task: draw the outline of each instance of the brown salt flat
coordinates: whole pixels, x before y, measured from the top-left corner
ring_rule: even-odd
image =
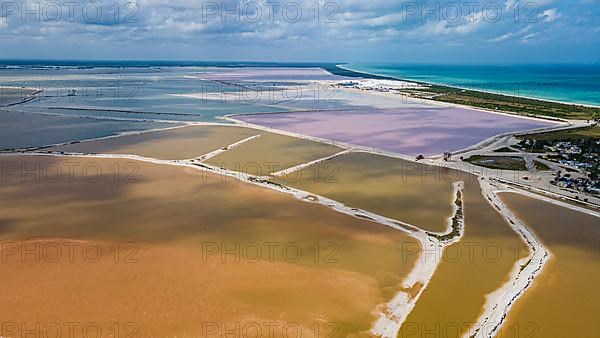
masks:
[[[515,305],[509,314],[499,337],[514,337],[516,332],[521,336],[534,335],[538,337],[600,337],[600,327],[597,316],[600,311],[600,218],[589,215],[532,198],[513,193],[502,193],[501,198],[515,213],[538,237],[546,248],[551,252],[552,256],[542,272],[535,280],[531,288]]]
[[[224,168],[259,176],[265,176],[275,172],[308,162],[323,158],[342,151],[342,149],[335,146],[298,138],[272,133],[265,133],[259,137],[206,161],[209,163]]]
[[[254,129],[231,126],[210,126],[192,126],[118,137],[49,148],[49,150],[56,151],[91,153],[129,154],[165,160],[178,160],[194,158],[219,149],[260,133],[260,131]]]
[[[378,224],[350,217],[319,205],[302,202],[290,196],[252,185],[223,180],[194,169],[124,160],[106,159],[22,156],[0,158],[2,169],[12,164],[22,168],[36,168],[45,173],[36,183],[35,176],[8,175],[0,187],[0,240],[19,245],[44,241],[61,245],[66,241],[81,241],[81,245],[92,242],[101,246],[103,254],[96,263],[88,263],[76,250],[74,263],[62,259],[54,264],[43,259],[38,263],[12,256],[0,267],[2,279],[0,317],[3,321],[32,323],[97,322],[105,331],[110,323],[117,322],[123,327],[127,322],[134,322],[140,336],[203,336],[203,325],[214,323],[229,325],[274,322],[282,325],[297,322],[305,337],[312,337],[311,325],[333,323],[338,330],[336,336],[349,336],[367,331],[375,318],[373,311],[379,304],[389,301],[414,263],[414,257],[403,255],[404,245],[418,246],[417,242],[398,231]],[[233,256],[211,255],[203,258],[203,246],[214,243],[231,248],[275,242],[279,248],[290,243],[298,245],[304,252],[296,262],[283,255],[283,250],[276,250],[271,261],[266,248],[261,259],[255,262],[242,253],[239,262]],[[130,251],[122,249],[120,259],[116,263],[110,247],[132,241],[140,250],[133,257],[138,262],[126,264],[122,261]],[[112,170],[116,167],[137,166],[137,172],[124,183],[126,170],[115,177]],[[103,174],[97,180],[90,174],[82,176],[82,168],[100,168]],[[59,179],[50,179],[50,173],[58,167],[65,173]],[[72,182],[67,172],[67,163],[76,170]],[[333,242],[333,249],[325,246]]]

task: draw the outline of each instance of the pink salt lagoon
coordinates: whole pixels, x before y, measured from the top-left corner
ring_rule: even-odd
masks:
[[[517,132],[554,126],[558,124],[553,122],[494,113],[456,107],[445,107],[441,108],[408,108],[320,111],[233,116],[237,120],[270,128],[346,143],[407,155],[437,155],[446,152],[452,152],[467,148],[494,136],[510,132]]]

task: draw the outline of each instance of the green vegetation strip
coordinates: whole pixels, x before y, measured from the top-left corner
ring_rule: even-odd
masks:
[[[534,166],[536,170],[543,171],[547,171],[551,170],[551,168],[545,164],[536,160],[534,160]]]
[[[452,231],[447,234],[441,235],[429,232],[427,232],[428,235],[436,238],[441,241],[447,241],[452,239],[460,235],[460,230],[463,219],[463,211],[462,196],[460,191],[457,191],[455,203],[456,207],[457,207],[456,212],[452,219],[452,223],[451,225]]]
[[[464,161],[476,165],[492,169],[511,170],[518,170],[523,171],[527,170],[526,164],[524,160],[520,157],[512,156],[490,156],[474,155],[464,160]]]
[[[482,92],[435,85],[427,88],[427,91],[439,94],[431,98],[434,100],[444,102],[473,106],[493,110],[517,113],[521,115],[534,116],[545,116],[564,119],[586,119],[600,118],[600,108],[589,107],[580,105],[573,105],[547,101]]]
[[[515,152],[517,151],[508,147],[503,147],[498,149],[497,149],[492,152]]]
[[[497,111],[508,112],[528,116],[544,116],[562,119],[600,119],[600,108],[554,102],[478,91],[474,90],[470,90],[447,86],[435,85],[417,81],[409,80],[405,80],[415,83],[421,84],[428,88],[420,89],[411,89],[404,91],[409,95],[415,97],[450,103],[477,107]],[[340,76],[392,80],[402,80],[396,78],[374,75],[343,69],[336,66],[329,65],[324,67],[327,71]]]
[[[540,133],[534,134],[530,134],[518,136],[518,139],[525,140],[523,139],[528,139],[540,141],[569,140],[592,139],[596,139],[600,138],[600,126],[593,126],[589,127],[579,128]]]

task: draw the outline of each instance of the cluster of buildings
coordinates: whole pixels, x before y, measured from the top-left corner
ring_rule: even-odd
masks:
[[[580,154],[582,151],[580,147],[579,146],[568,141],[562,141],[554,143],[552,146],[547,146],[546,149],[550,151],[557,152],[572,154]]]
[[[340,82],[337,83],[337,86],[345,88],[349,88],[363,90],[369,90],[381,92],[394,92],[399,94],[404,92],[402,90],[421,89],[427,88],[423,85],[418,83],[405,81],[394,80],[362,79],[360,80],[352,80]]]
[[[596,179],[597,180],[592,180],[588,178],[584,177],[573,177],[569,174],[561,175],[560,171],[551,183],[557,186],[578,191],[595,195],[600,195],[600,181]]]
[[[580,169],[585,170],[585,169],[589,169],[593,167],[593,164],[591,163],[575,161],[576,160],[564,160],[560,159],[562,160],[557,161],[561,164]]]
[[[589,139],[582,138],[582,139],[569,140],[565,141],[549,140],[523,139],[519,144],[518,147],[525,151],[540,153],[546,153],[545,159],[552,161],[577,169],[586,170],[596,168],[600,165],[600,139],[589,138]]]
[[[546,153],[545,159],[558,163],[567,173],[558,172],[551,183],[561,187],[575,190],[600,196],[600,139],[594,138],[580,138],[582,139],[564,140],[544,140],[526,139],[521,141],[519,146],[527,151],[542,152]]]
[[[531,138],[520,140],[518,147],[525,151],[539,153],[545,153],[544,159],[558,163],[563,170],[557,172],[551,184],[561,187],[595,195],[600,195],[600,139],[596,138],[560,139],[554,139],[542,140]]]

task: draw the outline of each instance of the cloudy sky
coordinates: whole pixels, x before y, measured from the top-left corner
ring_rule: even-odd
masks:
[[[0,58],[57,59],[126,59],[205,60],[301,61],[443,63],[579,63],[600,63],[600,0],[575,0],[565,1],[541,0],[452,1],[336,0],[260,0],[238,1],[150,0],[44,1],[0,0]]]

